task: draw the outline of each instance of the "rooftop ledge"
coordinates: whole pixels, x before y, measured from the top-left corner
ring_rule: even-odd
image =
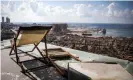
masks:
[[[102,62],[100,61],[105,62],[114,62],[118,63],[124,68],[132,75],[133,75],[133,62],[127,61],[129,60],[124,60],[112,57],[105,56],[91,53],[92,52],[86,52],[78,50],[70,49],[71,48],[62,47],[50,44],[47,44],[48,48],[48,49],[53,48],[62,48],[73,55],[74,55],[78,56],[80,60],[85,61],[98,61]],[[3,40],[5,41],[1,41],[1,66],[2,64],[1,68],[1,72],[3,72],[0,74],[5,75],[5,74],[7,75],[9,73],[11,75],[15,74],[19,76],[23,74],[20,73],[20,68],[11,60],[9,55],[10,47],[10,40]],[[59,60],[55,62],[57,63],[57,64],[65,68],[67,67],[67,63],[70,62],[76,62],[73,60]],[[18,48],[25,51],[33,50],[31,49],[35,46],[31,45],[25,45],[21,47]],[[43,42],[41,42],[38,47],[41,49],[45,49],[45,46]],[[34,55],[39,56],[40,56],[38,52],[38,51],[35,50],[34,53]],[[13,67],[15,70],[15,71],[12,69]],[[4,76],[3,78],[5,78]]]

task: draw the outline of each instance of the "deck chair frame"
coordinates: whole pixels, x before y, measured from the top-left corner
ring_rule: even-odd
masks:
[[[45,61],[41,60],[35,56],[34,56],[30,54],[27,53],[29,52],[33,52],[36,48],[37,49],[44,60],[47,60],[44,58],[48,58],[48,60],[50,60],[51,63],[52,61],[53,60],[49,59],[47,49],[47,47],[46,36],[52,27],[53,26],[43,26],[45,27],[39,26],[34,26],[30,27],[20,27],[14,39],[13,40],[11,48],[9,55],[15,55],[16,57],[16,61],[15,61],[21,68],[23,73],[24,72],[29,70],[24,70],[24,69],[20,61],[17,50],[18,50],[17,47],[16,42],[18,37],[20,33],[20,31],[25,30],[33,30],[40,29],[44,29],[48,30],[44,36],[43,36],[42,40],[39,40],[41,41],[37,44],[34,43],[34,48],[30,51],[26,51],[28,52],[21,51],[21,52],[25,53],[30,56],[34,58],[39,60],[39,61],[43,62]],[[45,46],[46,52],[45,50],[46,54],[46,57],[44,57],[42,53],[38,47],[39,43],[43,40],[45,44]],[[15,54],[12,54],[12,52],[13,50]]]
[[[42,62],[44,62],[46,59],[49,64],[48,65],[48,66],[51,65],[56,68],[56,69],[61,75],[66,76],[65,73],[64,69],[63,71],[56,63],[53,62],[55,61],[51,60],[53,59],[48,56],[47,46],[47,43],[46,36],[43,37],[43,38],[38,44],[34,44],[34,48],[30,51],[24,52],[25,51],[20,51],[24,53],[25,53],[30,56]],[[25,27],[27,28],[23,27],[20,27],[13,41],[14,43],[12,45],[11,50],[9,55],[15,55],[11,53],[13,52],[11,51],[14,51],[16,56],[16,61],[15,61],[21,68],[23,73],[27,73],[25,72],[30,70],[25,70],[22,65],[19,58],[17,50],[18,50],[16,45],[16,41],[19,35],[21,30],[26,30],[29,28]],[[45,51],[46,55],[44,58],[44,56],[38,47],[39,43],[42,41],[43,39],[43,41],[45,44]],[[42,60],[38,58],[37,57],[30,54],[28,54],[28,52],[32,52],[36,49],[37,49],[44,60]],[[44,29],[48,29],[52,27],[53,26],[49,27],[43,27],[43,29],[46,28]],[[38,27],[31,27],[34,29],[38,29]],[[46,34],[50,31],[46,31],[48,32],[44,35],[48,35]],[[73,57],[72,54],[71,56]],[[79,59],[78,61],[80,61]]]

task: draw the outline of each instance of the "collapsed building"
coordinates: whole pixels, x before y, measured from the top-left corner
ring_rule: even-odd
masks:
[[[66,24],[62,24],[64,23],[60,24],[62,23],[58,24],[54,24],[52,26],[54,27],[52,28],[50,33],[53,34],[60,35],[61,34],[65,34],[69,31],[67,29],[68,25]]]

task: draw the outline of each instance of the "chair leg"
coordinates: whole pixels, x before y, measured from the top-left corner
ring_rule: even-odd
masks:
[[[37,49],[42,57],[43,57],[44,61],[46,60],[44,56],[40,50],[37,46],[37,45],[34,44],[36,49]]]
[[[46,57],[48,57],[47,45],[47,41],[45,36],[44,41],[45,45],[45,49]]]
[[[10,51],[9,56],[12,55],[12,51],[14,50],[14,45],[13,45]]]
[[[18,56],[17,49],[17,48],[14,44],[14,47],[15,51],[14,49],[15,52],[17,64],[19,64],[20,61]]]
[[[14,44],[14,49],[16,57],[16,61],[19,66],[20,66],[23,73],[25,73],[25,70],[21,62],[20,61],[17,51],[17,48]]]
[[[51,59],[48,55],[47,46],[47,41],[45,36],[44,40],[45,44],[45,50],[46,56],[48,59],[49,63],[51,63],[57,70],[61,75],[64,75],[64,71],[61,70],[63,69],[61,69],[57,66],[56,65]]]
[[[47,55],[46,58],[47,56],[48,62],[48,63],[53,65],[61,75],[64,75],[64,73],[60,68],[56,66],[52,60],[48,57],[48,55],[47,51],[46,51]],[[42,53],[37,46],[38,45],[33,44],[35,45],[35,49],[36,47],[37,49],[43,58],[45,60],[46,60]],[[45,45],[45,47],[47,50],[47,45]]]

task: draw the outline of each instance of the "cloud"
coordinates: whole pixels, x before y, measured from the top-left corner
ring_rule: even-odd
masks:
[[[30,8],[34,11],[32,12],[36,12],[38,8],[38,4],[35,0],[34,2],[30,2]]]
[[[111,3],[106,6],[103,4],[96,5],[90,4],[74,4],[66,8],[66,7],[59,5],[55,5],[49,4],[45,2],[41,1],[30,1],[24,2],[26,1],[21,2],[20,1],[18,6],[15,1],[11,1],[7,3],[9,4],[3,4],[2,2],[1,9],[2,16],[5,15],[10,17],[12,22],[89,22],[93,23],[98,22],[105,23],[121,21],[122,24],[125,20],[129,21],[127,19],[133,16],[133,9],[131,10],[127,8],[128,9],[122,9],[118,6],[120,6],[118,3],[114,2]]]
[[[22,3],[20,4],[22,5],[17,6],[17,8],[13,11],[10,10],[7,14],[8,14],[11,19],[11,21],[16,22],[33,22],[44,21],[42,17],[36,15],[36,14],[33,10],[29,4],[31,3],[24,2]],[[11,7],[7,8],[10,9],[10,8]],[[4,10],[6,10],[5,8]]]
[[[1,15],[5,15],[9,16],[9,14],[11,11],[8,5],[1,4]]]
[[[128,17],[126,18],[131,17],[131,12],[128,8],[123,11],[123,16]]]
[[[111,3],[107,6],[107,8],[108,10],[106,16],[111,17],[118,18],[123,19],[121,18],[125,19],[131,17],[133,17],[132,15],[132,11],[131,10],[127,8],[125,9],[121,9],[119,5],[117,3],[113,2]]]
[[[85,5],[87,4],[75,4],[74,7],[76,11],[77,16],[85,16],[83,17],[91,16],[90,12],[89,14],[89,9],[93,6],[91,4]]]
[[[116,3],[114,2],[110,3],[107,7],[108,11],[107,12],[107,16],[115,16],[116,13],[117,15],[117,10],[118,8]]]

